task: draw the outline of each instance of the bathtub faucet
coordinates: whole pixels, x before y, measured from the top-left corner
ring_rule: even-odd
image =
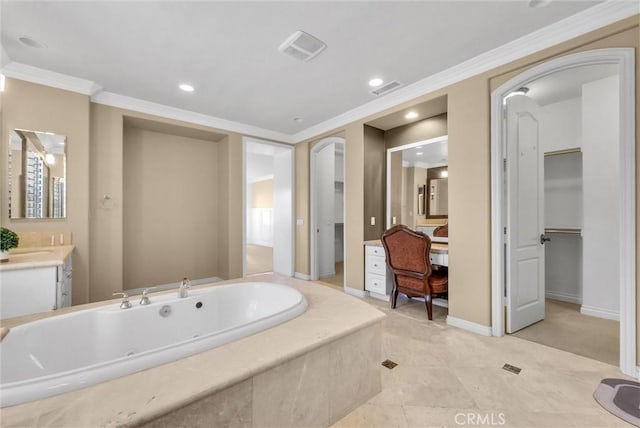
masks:
[[[179,297],[182,298],[186,298],[188,295],[188,288],[190,288],[190,280],[186,277],[184,277],[180,285],[179,293]]]
[[[128,294],[125,292],[116,292],[112,295],[117,296],[119,295],[123,297],[123,299],[120,305],[121,310],[122,309],[128,309],[132,307],[131,303],[130,303]]]

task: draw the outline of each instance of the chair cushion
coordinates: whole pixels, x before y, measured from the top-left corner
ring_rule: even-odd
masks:
[[[433,271],[428,279],[432,294],[436,294],[448,291],[448,275]],[[426,294],[426,291],[422,280],[405,276],[399,275],[395,278],[399,287],[414,290],[419,293]]]
[[[422,280],[410,277],[398,275],[396,279],[399,288],[405,288],[414,290],[422,294],[426,294],[424,283]]]
[[[448,274],[439,273],[438,271],[432,271],[432,274],[428,278],[429,284],[433,294],[440,293],[448,291]]]
[[[448,237],[448,224],[447,224],[435,228],[433,232],[433,236],[438,237]]]

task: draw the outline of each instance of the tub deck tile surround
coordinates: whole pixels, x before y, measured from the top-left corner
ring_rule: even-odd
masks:
[[[350,397],[352,401],[346,409],[327,401],[327,409],[296,416],[288,421],[280,420],[278,426],[297,425],[307,417],[323,426],[329,425],[380,391],[381,321],[385,315],[366,303],[340,292],[304,281],[273,275],[263,275],[242,281],[272,281],[290,285],[302,292],[310,305],[305,313],[294,319],[255,335],[190,357],[80,390],[0,410],[0,418],[3,427],[22,426],[134,426],[153,421],[149,426],[162,426],[172,418],[180,425],[189,425],[185,419],[188,410],[207,409],[208,415],[198,416],[214,418],[216,425],[225,419],[237,421],[239,425],[268,426],[271,411],[284,417],[286,401],[281,398],[279,410],[261,408],[271,403],[254,399],[276,399],[276,395],[264,397],[263,392],[269,393],[299,384],[288,382],[272,383],[281,369],[305,374],[293,378],[308,385],[300,388],[298,399],[326,385],[328,397],[331,387],[336,398]],[[331,368],[335,364],[357,365],[357,361],[366,361],[362,348],[371,349],[368,366],[360,371],[374,380],[359,381],[359,396],[349,397],[352,385],[331,379],[331,375],[348,377],[346,368]],[[9,327],[47,316],[43,314],[3,321],[0,325]],[[247,400],[237,400],[238,396],[247,397],[250,391],[252,415],[248,415]],[[59,313],[105,304],[105,303],[78,306]],[[236,406],[214,406],[227,401],[236,402]],[[316,369],[327,374],[322,381]],[[316,397],[307,396],[310,406]]]

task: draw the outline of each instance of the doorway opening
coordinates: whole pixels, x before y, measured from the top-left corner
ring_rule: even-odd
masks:
[[[244,138],[244,223],[243,270],[245,276],[272,272],[288,276],[293,276],[294,257],[293,222],[293,148],[286,145]]]
[[[569,55],[537,66],[515,77],[492,93],[492,333],[498,336],[507,333],[620,366],[623,373],[634,376],[636,368],[635,297],[635,156],[634,148],[633,49],[606,49]]]
[[[345,140],[340,137],[329,137],[318,142],[311,150],[311,278],[342,289],[344,288],[344,174],[344,152]]]

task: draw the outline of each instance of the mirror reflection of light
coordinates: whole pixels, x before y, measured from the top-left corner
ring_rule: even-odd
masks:
[[[441,173],[441,177],[444,178],[448,177],[448,171],[444,170],[446,171],[442,171]]]
[[[56,160],[54,155],[50,153],[47,153],[45,156],[45,161],[50,165],[54,165]]]

